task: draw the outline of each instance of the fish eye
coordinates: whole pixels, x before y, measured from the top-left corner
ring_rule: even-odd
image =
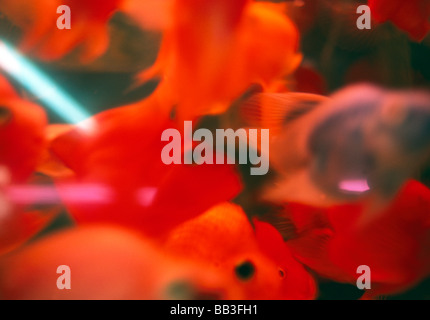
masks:
[[[286,277],[285,276],[285,271],[284,270],[280,268],[279,271],[279,276],[282,278]]]
[[[235,267],[235,273],[237,277],[241,280],[248,280],[252,278],[255,273],[255,266],[251,261],[247,260],[248,261],[245,261]]]
[[[5,106],[0,106],[0,126],[6,124],[11,119],[12,115],[12,114],[9,109]]]

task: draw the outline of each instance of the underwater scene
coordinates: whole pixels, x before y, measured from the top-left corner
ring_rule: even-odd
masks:
[[[0,300],[430,300],[430,0],[85,0],[0,0]]]

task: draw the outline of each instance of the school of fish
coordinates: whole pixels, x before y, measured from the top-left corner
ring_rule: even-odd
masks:
[[[199,0],[121,0],[97,1],[69,0],[1,0],[0,17],[20,32],[14,46],[28,59],[50,65],[74,54],[79,64],[90,65],[104,55],[111,45],[111,19],[121,13],[139,30],[162,35],[157,57],[151,68],[134,70],[132,88],[157,80],[157,86],[147,97],[126,105],[107,108],[88,119],[94,128],[85,131],[81,125],[53,123],[47,110],[0,66],[0,299],[135,299],[308,300],[321,298],[325,281],[356,286],[358,265],[368,265],[372,272],[372,287],[361,292],[361,299],[376,299],[404,293],[430,278],[430,182],[424,177],[430,166],[430,85],[389,86],[377,82],[369,58],[343,71],[345,82],[335,87],[329,75],[341,72],[330,63],[317,68],[309,51],[313,44],[303,41],[310,31],[324,33],[320,24],[357,3],[351,0],[345,7],[326,0],[309,1]],[[166,128],[182,129],[184,120],[216,128],[270,129],[269,175],[261,178],[251,177],[241,164],[165,165],[159,156],[165,144],[160,138]],[[387,31],[415,46],[430,46],[427,36],[430,30],[430,1],[368,0],[375,34],[364,38],[346,27],[330,33],[326,42],[338,41],[341,52],[350,39],[372,46],[374,39],[386,39]],[[56,268],[61,265],[69,266],[73,274],[73,290],[58,290]],[[70,31],[56,28],[59,5],[69,5],[72,14]],[[413,69],[409,76],[421,85],[426,72]],[[52,230],[54,222],[67,216],[68,226]],[[322,60],[335,52],[323,47]],[[7,37],[10,30],[0,30],[0,42]]]

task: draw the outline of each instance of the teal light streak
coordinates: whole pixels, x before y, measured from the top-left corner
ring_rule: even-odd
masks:
[[[47,76],[28,60],[21,55],[12,47],[0,40],[0,66],[26,89],[40,99],[49,108],[69,123],[76,124],[92,116],[77,102],[59,87]]]

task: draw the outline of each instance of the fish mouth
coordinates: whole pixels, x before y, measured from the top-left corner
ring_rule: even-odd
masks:
[[[0,104],[0,127],[9,123],[12,117],[12,113],[11,113],[10,109],[5,106],[1,106]]]

